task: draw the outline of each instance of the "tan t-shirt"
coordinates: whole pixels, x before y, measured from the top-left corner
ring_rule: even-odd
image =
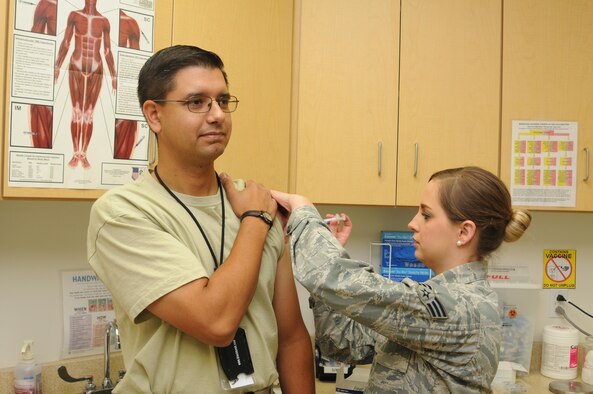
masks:
[[[95,202],[91,211],[87,243],[88,259],[90,264],[112,294],[121,340],[126,374],[113,393],[222,393],[215,349],[178,330],[146,311],[146,307],[162,296],[193,280],[211,275],[214,271],[214,261],[200,232],[190,215],[146,172],[134,182],[111,190]],[[255,295],[239,326],[245,329],[255,372],[256,385],[247,390],[253,391],[271,385],[278,377],[275,365],[277,350],[277,326],[272,304],[277,262],[283,251],[284,243],[281,225],[276,221],[269,233],[265,246]],[[202,226],[218,260],[221,240],[221,211],[220,194],[204,197],[178,195],[189,208]],[[224,258],[228,257],[238,231],[240,223],[225,197],[225,235]],[[243,189],[244,183],[236,180],[236,188]]]

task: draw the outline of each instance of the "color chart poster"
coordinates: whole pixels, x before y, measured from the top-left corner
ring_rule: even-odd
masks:
[[[556,207],[575,207],[576,201],[576,174],[578,131],[578,122],[528,121],[512,121],[511,196],[514,205],[522,205]]]

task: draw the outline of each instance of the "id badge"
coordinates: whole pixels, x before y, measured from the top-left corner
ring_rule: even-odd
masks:
[[[216,348],[219,362],[219,366],[222,371],[220,378],[223,389],[228,390],[239,388],[245,388],[255,384],[255,379],[253,375],[254,369],[246,337],[245,330],[239,327],[232,342],[229,346],[221,348],[219,347]]]

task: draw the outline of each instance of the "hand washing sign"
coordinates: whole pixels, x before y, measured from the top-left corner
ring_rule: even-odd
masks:
[[[565,249],[563,250],[557,250],[545,249],[543,262],[544,264],[544,279],[543,288],[568,289],[572,289],[576,288],[576,250]]]
[[[64,340],[62,348],[62,358],[86,356],[102,353],[104,348],[105,328],[107,323],[115,319],[115,314],[111,294],[92,270],[77,270],[75,271],[62,271],[63,311]]]

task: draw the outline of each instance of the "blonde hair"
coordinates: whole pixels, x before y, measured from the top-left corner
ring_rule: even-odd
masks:
[[[513,242],[519,239],[523,234],[529,226],[531,222],[531,216],[529,212],[522,210],[514,209],[511,220],[507,225],[505,232],[504,241],[507,242]]]

